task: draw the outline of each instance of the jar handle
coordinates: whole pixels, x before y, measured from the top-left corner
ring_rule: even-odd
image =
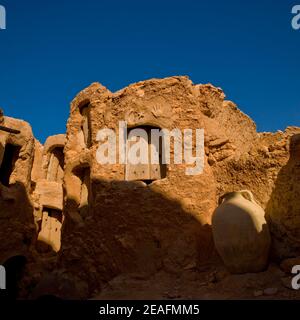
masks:
[[[251,202],[256,203],[256,202],[253,195],[251,191],[247,190],[241,190],[240,193],[245,197],[244,195],[248,195],[250,199]]]
[[[223,194],[223,195],[219,197],[218,204],[219,205],[221,205],[223,203],[224,199],[227,195],[228,194]]]

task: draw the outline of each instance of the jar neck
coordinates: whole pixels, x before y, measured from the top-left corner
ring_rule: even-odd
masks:
[[[231,192],[229,193],[224,196],[224,200],[228,200],[238,197],[242,197],[242,194],[239,192]]]

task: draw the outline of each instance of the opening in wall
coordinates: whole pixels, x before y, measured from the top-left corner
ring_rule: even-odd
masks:
[[[127,143],[128,149],[132,145],[142,140],[148,146],[147,150],[148,154],[145,156],[149,159],[147,164],[134,164],[128,163],[126,166],[126,171],[125,175],[127,181],[142,181],[149,185],[156,180],[159,180],[165,178],[167,173],[167,166],[163,162],[163,142],[161,137],[157,147],[151,140],[151,130],[156,129],[160,130],[161,129],[156,127],[150,126],[139,126],[128,130],[128,138]],[[155,149],[159,156],[159,164],[151,164],[151,148]],[[135,132],[136,129],[142,129],[147,133],[147,137],[142,136]]]
[[[48,168],[47,176],[47,180],[49,181],[53,181],[62,183],[63,179],[64,171],[63,172],[64,166],[64,156],[63,147],[57,147],[51,151],[50,160]]]
[[[85,146],[88,148],[91,146],[91,139],[90,120],[90,104],[88,103],[86,104],[85,104],[81,107],[80,108],[80,112],[82,116],[82,122],[81,129],[83,134]]]
[[[15,165],[17,160],[18,160],[21,148],[22,147],[11,144],[6,144],[4,152],[3,159],[2,163],[0,167],[0,181],[3,185],[8,187],[10,184],[10,180],[11,176],[15,169]]]
[[[45,207],[44,212],[48,212],[48,217],[52,218],[56,221],[60,223],[62,223],[62,212],[61,210],[46,208]]]
[[[44,252],[48,252],[52,250],[56,252],[60,251],[61,243],[61,230],[63,219],[63,215],[61,210],[44,207],[43,209],[42,222],[38,237],[38,250]]]
[[[17,255],[17,256],[10,257],[3,265],[4,265],[6,272],[6,284],[8,297],[11,299],[17,299],[19,295],[21,289],[20,287],[20,283],[24,275],[24,273],[27,261],[26,257],[21,255]]]

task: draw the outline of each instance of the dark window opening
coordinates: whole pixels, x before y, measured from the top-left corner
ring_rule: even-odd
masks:
[[[52,209],[50,208],[44,207],[43,212],[47,212],[48,213],[48,217],[53,218],[60,222],[61,223],[62,223],[62,219],[63,215],[62,216],[62,211],[56,209]]]
[[[26,257],[20,255],[9,258],[3,265],[6,270],[6,280],[7,294],[10,299],[14,299],[18,298],[20,291],[20,283],[24,275],[24,272],[27,261]]]
[[[53,153],[58,160],[60,168],[63,169],[64,167],[64,148],[62,147],[58,147],[53,150]]]
[[[10,144],[6,144],[3,159],[0,169],[0,181],[3,185],[8,187],[10,184],[10,178],[15,168],[16,161],[18,160],[21,147]]]

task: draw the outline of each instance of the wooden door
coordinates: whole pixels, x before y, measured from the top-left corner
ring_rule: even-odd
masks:
[[[145,137],[143,137],[130,133],[130,135],[127,141],[127,159],[126,172],[125,177],[126,175],[126,180],[130,181],[145,180],[150,180],[151,178],[151,174],[149,162],[149,143],[148,139],[146,140],[145,141]],[[141,141],[139,140],[143,140],[142,143],[144,143],[148,145],[147,152],[148,164],[141,164],[143,163],[136,164],[132,164],[129,155],[129,151],[132,146],[137,143]],[[136,137],[137,141],[133,141]]]
[[[128,162],[126,166],[126,171],[125,176],[126,180],[131,181],[152,181],[161,179],[164,175],[164,165],[162,165],[162,142],[160,138],[159,145],[155,145],[155,141],[151,142],[151,130],[158,128],[150,127],[141,127],[136,129],[142,129],[146,131],[148,137],[142,137],[138,135],[133,135],[131,131],[129,133],[127,143],[127,158]],[[146,164],[138,163],[140,164],[133,164],[129,162],[128,156],[128,152],[130,147],[139,141],[139,139],[144,139],[143,143],[147,144],[148,148],[147,149],[147,153],[148,163]],[[159,163],[152,163],[152,148],[158,157]],[[133,141],[133,137],[137,139],[137,141]]]

